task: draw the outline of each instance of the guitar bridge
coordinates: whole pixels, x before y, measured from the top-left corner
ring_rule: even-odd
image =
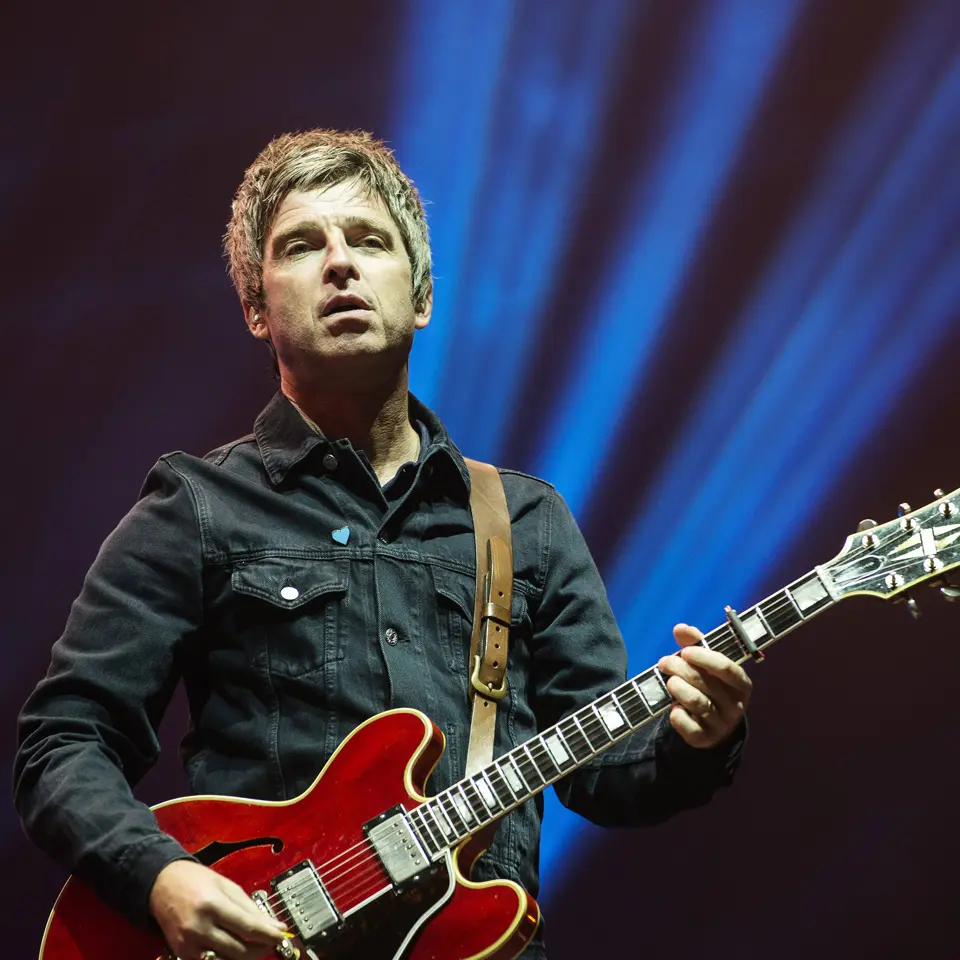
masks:
[[[342,918],[334,905],[311,862],[306,860],[273,879],[272,885],[283,906],[283,910],[293,923],[301,939],[306,942],[322,936],[341,922]]]

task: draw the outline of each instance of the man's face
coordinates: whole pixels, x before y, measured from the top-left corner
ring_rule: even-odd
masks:
[[[265,242],[263,261],[264,310],[245,309],[247,322],[256,337],[272,341],[283,378],[307,388],[316,377],[327,387],[358,386],[357,377],[380,379],[394,374],[406,360],[415,330],[428,325],[431,304],[418,312],[413,307],[410,262],[397,226],[378,194],[366,195],[355,182],[349,181],[329,187],[290,192],[279,206]]]

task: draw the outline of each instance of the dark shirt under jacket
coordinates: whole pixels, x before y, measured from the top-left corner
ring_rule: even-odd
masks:
[[[440,790],[463,776],[468,735],[467,656],[475,587],[475,559],[466,464],[435,415],[412,397],[411,412],[425,440],[418,462],[407,465],[382,489],[365,456],[346,441],[319,437],[280,393],[256,420],[254,433],[200,458],[177,452],[161,458],[146,480],[140,499],[100,549],[53,653],[52,666],[23,709],[15,771],[15,800],[29,837],[136,922],[148,923],[148,893],[160,869],[186,852],[160,831],[150,810],[133,798],[131,789],[158,757],[157,728],[178,679],[185,682],[193,724],[181,747],[192,791],[281,801],[302,793],[343,738],[362,721],[387,707],[419,707],[445,732],[447,746],[428,791]],[[503,753],[624,680],[626,653],[595,566],[567,506],[549,483],[502,469],[514,537],[515,585],[507,697],[498,712],[497,753]],[[592,821],[612,825],[648,824],[705,801],[732,777],[743,735],[714,750],[694,750],[658,720],[557,785],[560,800]],[[515,878],[536,896],[541,804],[539,798],[507,816],[475,875]],[[543,955],[536,942],[527,956]]]

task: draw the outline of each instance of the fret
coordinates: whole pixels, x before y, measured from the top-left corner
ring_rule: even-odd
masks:
[[[420,808],[422,817],[427,824],[430,831],[432,841],[434,848],[434,853],[444,850],[448,846],[446,838],[434,811],[431,803],[424,803]]]
[[[621,727],[627,726],[627,722],[624,718],[616,698],[612,693],[608,693],[599,704],[597,711],[600,715],[600,719],[610,735],[611,741],[622,735]]]
[[[455,788],[451,788],[444,796],[444,809],[451,821],[457,829],[457,833],[462,835],[470,832],[470,815],[465,803],[455,792]],[[461,805],[466,808],[465,812],[461,812]]]
[[[431,834],[437,838],[437,851],[442,850],[447,844],[447,834],[437,814],[433,801],[423,804],[420,808],[423,812],[423,818],[429,824]]]
[[[606,735],[609,742],[613,742],[616,738],[613,736],[598,707],[595,703],[590,705],[590,708],[596,716],[598,722],[602,730]]]
[[[473,783],[488,810],[492,813],[500,813],[497,799],[491,787],[484,776],[482,772],[473,778]]]
[[[487,778],[496,794],[501,805],[505,808],[511,806],[516,797],[498,764],[494,763],[491,768],[488,768]]]
[[[712,638],[713,649],[733,660],[738,661],[745,653],[741,646],[734,636],[728,625],[725,625],[710,632],[709,636]]]
[[[619,702],[630,726],[635,728],[650,717],[650,713],[642,697],[633,682],[628,682],[625,692],[618,696]]]
[[[755,607],[757,618],[764,627],[767,636],[772,639],[776,637],[776,633],[765,616],[759,604]]]
[[[560,726],[564,739],[576,761],[581,763],[593,754],[594,750],[581,725],[575,714],[561,722]],[[583,742],[582,746],[578,744],[578,740]]]
[[[514,758],[509,754],[497,763],[505,764],[504,775],[508,785],[518,800],[522,793],[531,793],[531,789],[524,779]]]
[[[436,853],[439,848],[433,849],[432,845],[428,840],[429,836],[429,828],[418,808],[416,808],[407,814],[406,819],[408,824],[412,829],[419,841],[422,848],[427,852],[428,856]]]
[[[465,791],[463,784],[456,784],[453,795],[457,810],[472,830],[472,825],[477,818],[474,810]]]
[[[526,785],[531,792],[535,792],[545,785],[545,781],[529,754],[524,744],[518,749],[516,760],[517,767]]]
[[[527,743],[528,752],[539,770],[544,777],[544,780],[549,783],[560,773],[560,769],[553,759],[549,751],[546,747],[542,737],[537,737]]]
[[[771,629],[771,640],[790,630],[802,622],[802,616],[792,601],[785,596],[786,590],[762,602],[759,606],[764,618]]]
[[[540,783],[537,784],[538,787],[545,785],[549,782],[549,778],[543,773],[532,752],[531,745],[537,741],[534,740],[522,745],[522,750],[526,757],[529,761],[533,772]],[[531,779],[529,776],[527,779]]]
[[[787,588],[802,615],[807,618],[819,612],[833,603],[831,598],[819,575],[815,572],[791,585]]]
[[[672,696],[667,689],[665,682],[658,670],[654,668],[638,676],[635,682],[651,714],[655,714],[662,709],[672,700]]]
[[[543,741],[553,761],[560,772],[574,765],[575,761],[570,752],[566,742],[558,726],[553,731],[546,733],[543,737]]]
[[[450,842],[456,835],[455,829],[444,811],[442,803],[438,802],[440,798],[435,798],[431,803],[431,811],[441,830],[446,840]]]
[[[802,620],[803,614],[796,602],[789,588],[787,588],[782,591],[783,593],[794,608],[796,612]]]
[[[589,741],[594,752],[601,750],[612,738],[604,725],[594,704],[590,704],[582,713],[592,715],[584,718],[589,726],[581,726]]]
[[[445,816],[453,828],[454,834],[459,837],[469,832],[469,828],[457,810],[450,791],[446,791],[436,797],[439,802]]]
[[[475,785],[472,780],[465,780],[459,784],[460,789],[470,806],[471,810],[478,821],[484,820],[487,815],[487,811]]]
[[[741,622],[747,634],[754,643],[759,644],[771,638],[769,627],[761,617],[758,608],[753,608],[745,613],[741,618]]]

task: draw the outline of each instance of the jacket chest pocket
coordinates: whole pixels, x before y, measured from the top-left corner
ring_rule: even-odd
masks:
[[[271,674],[301,677],[319,670],[342,657],[342,623],[347,600],[348,570],[346,561],[274,557],[239,563],[231,574],[231,585],[237,599],[236,622],[240,634],[253,634],[259,647],[265,647]]]
[[[474,577],[458,573],[439,567],[433,567],[433,575],[436,599],[438,632],[448,667],[456,672],[468,675],[468,662],[472,632],[476,591],[476,581]],[[520,639],[527,619],[527,605],[525,596],[514,587],[513,593],[511,623],[511,638]]]

